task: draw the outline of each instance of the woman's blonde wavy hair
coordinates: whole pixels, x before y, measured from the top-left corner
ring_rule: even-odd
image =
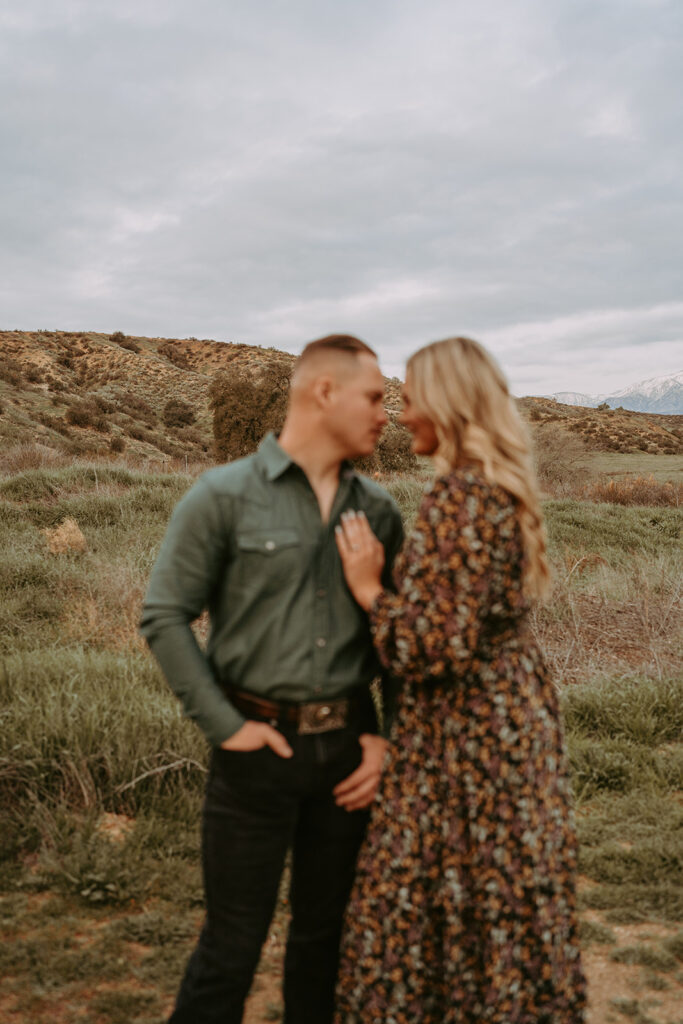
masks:
[[[418,350],[408,359],[407,374],[414,408],[432,422],[438,441],[434,459],[438,471],[447,472],[460,465],[473,464],[479,467],[488,481],[504,488],[516,501],[525,554],[524,590],[532,597],[542,597],[549,591],[550,575],[546,553],[546,540],[527,433],[509,391],[506,379],[495,361],[479,343],[465,337],[455,337],[432,343]]]

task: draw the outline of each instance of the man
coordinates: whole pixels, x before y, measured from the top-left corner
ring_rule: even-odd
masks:
[[[203,821],[203,857],[207,919],[181,986],[171,1024],[238,1024],[273,913],[286,853],[292,848],[291,923],[285,958],[284,1000],[286,1024],[327,1024],[331,1021],[341,922],[368,813],[379,779],[386,743],[378,733],[369,684],[378,671],[366,618],[346,587],[335,542],[335,528],[345,510],[363,511],[387,551],[387,571],[403,537],[397,505],[379,486],[355,473],[345,460],[371,453],[385,424],[384,383],[373,350],[352,336],[334,335],[308,344],[295,366],[286,421],[278,440],[268,434],[255,455],[206,472],[176,507],[150,581],[141,628],[187,714],[199,724],[213,747]],[[199,648],[189,625],[206,606],[211,614],[211,634],[206,653]]]

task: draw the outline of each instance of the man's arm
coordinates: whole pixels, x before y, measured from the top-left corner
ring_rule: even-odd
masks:
[[[152,572],[143,608],[140,628],[172,688],[182,702],[186,715],[196,721],[212,745],[219,746],[245,724],[245,719],[226,698],[219,686],[210,663],[198,644],[190,625],[203,611],[225,565],[230,523],[225,521],[226,509],[222,508],[208,483],[201,478],[176,506]]]

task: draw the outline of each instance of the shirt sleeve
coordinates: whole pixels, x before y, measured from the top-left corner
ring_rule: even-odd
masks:
[[[140,628],[174,692],[180,698],[186,715],[197,723],[213,746],[218,746],[240,728],[245,719],[227,699],[218,684],[211,664],[195,638],[191,624],[207,606],[226,559],[229,524],[224,521],[225,514],[208,484],[201,478],[176,506],[152,572],[143,608]]]
[[[434,679],[445,675],[460,674],[467,669],[476,650],[488,602],[492,576],[488,547],[483,538],[486,532],[484,499],[481,493],[468,492],[453,476],[437,479],[426,494],[400,559],[396,593],[385,590],[377,597],[369,613],[374,642],[382,665],[396,675],[416,679]]]

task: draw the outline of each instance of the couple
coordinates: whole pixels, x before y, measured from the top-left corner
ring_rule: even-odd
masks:
[[[288,414],[279,437],[267,436],[254,456],[206,472],[177,506],[152,574],[141,627],[175,692],[213,745],[203,820],[203,859],[208,917],[180,988],[171,1024],[238,1024],[272,916],[287,851],[291,850],[291,921],[285,960],[285,1024],[581,1024],[585,999],[576,928],[574,886],[576,848],[556,694],[525,622],[530,604],[549,584],[544,535],[524,431],[499,368],[479,344],[460,337],[428,345],[408,360],[402,421],[412,432],[415,453],[433,457],[437,472],[404,546],[398,509],[382,488],[356,473],[346,460],[370,454],[386,421],[383,380],[374,352],[353,336],[335,335],[308,344],[294,368]],[[189,624],[207,607],[213,626],[206,654],[198,647]],[[380,735],[368,685],[381,675],[384,713]]]

